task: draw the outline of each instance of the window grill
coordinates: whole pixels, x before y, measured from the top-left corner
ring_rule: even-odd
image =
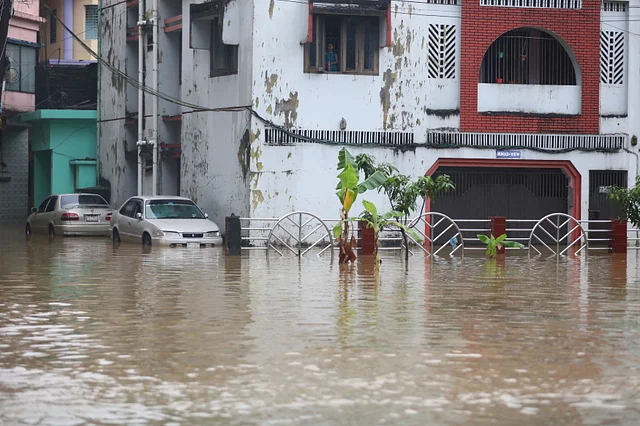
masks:
[[[510,31],[504,34],[495,41],[486,52],[482,62],[479,81],[481,83],[530,84],[551,85],[576,85],[576,74],[571,59],[562,45],[552,36],[545,32],[530,28],[524,28]]]
[[[627,8],[627,3],[625,2],[613,1],[605,1],[603,2],[602,3],[602,10],[608,12],[626,12]]]
[[[444,24],[430,24],[428,28],[428,78],[454,79],[456,76],[456,26]]]
[[[98,14],[98,5],[86,5],[85,8],[85,31],[84,38],[87,40],[98,40],[98,23],[99,19]]]
[[[624,83],[624,65],[625,43],[625,34],[620,31],[601,31],[600,36],[600,81],[605,84],[619,85]]]

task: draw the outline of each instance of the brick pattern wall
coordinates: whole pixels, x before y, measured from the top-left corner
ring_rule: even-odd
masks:
[[[0,182],[0,222],[9,222],[25,220],[28,214],[28,129],[21,129],[17,130],[9,129],[2,134],[2,161],[6,164],[8,173],[11,178],[10,182]]]
[[[576,10],[550,9],[529,9],[521,8],[480,6],[480,0],[470,0],[462,2],[461,45],[461,83],[460,130],[464,132],[549,133],[599,134],[599,77],[600,55],[600,0],[583,0],[582,9]],[[496,113],[491,115],[477,113],[478,79],[480,68],[484,54],[494,40],[506,32],[521,27],[534,27],[554,33],[568,44],[578,61],[582,78],[582,111],[580,116],[569,117],[505,114]]]

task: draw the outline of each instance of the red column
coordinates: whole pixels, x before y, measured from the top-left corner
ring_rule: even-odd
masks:
[[[366,222],[362,221],[358,221],[360,233],[360,237],[359,246],[361,250],[361,255],[371,255],[375,254],[375,235],[374,231],[372,227],[367,228]]]
[[[506,234],[506,217],[498,216],[489,217],[490,221],[490,233],[496,238],[503,234]],[[498,251],[499,255],[505,252],[505,248],[501,247]]]
[[[625,220],[613,219],[611,226],[611,237],[610,246],[614,253],[627,253],[627,221]]]

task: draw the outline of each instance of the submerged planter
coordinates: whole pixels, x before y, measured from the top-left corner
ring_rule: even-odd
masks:
[[[614,253],[626,253],[627,249],[627,229],[628,225],[627,220],[613,219],[611,225],[611,239],[609,245]]]
[[[358,224],[360,232],[360,246],[362,255],[372,255],[376,253],[375,233],[373,227],[367,227],[367,223],[363,221],[358,221]]]

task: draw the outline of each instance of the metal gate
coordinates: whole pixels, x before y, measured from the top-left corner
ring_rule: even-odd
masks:
[[[527,220],[540,218],[552,213],[568,213],[570,192],[568,178],[560,169],[475,168],[452,167],[443,167],[438,169],[435,175],[446,174],[450,176],[456,187],[453,191],[437,195],[431,206],[432,210],[440,212],[454,219],[469,219],[488,218],[492,216],[502,216]],[[510,239],[518,238],[525,241],[530,237],[527,231],[513,231],[508,234]]]
[[[606,240],[611,239],[609,221],[618,217],[620,213],[618,207],[607,198],[608,189],[614,186],[627,188],[627,183],[628,175],[627,171],[609,170],[591,170],[589,173],[589,228],[592,237],[597,235],[597,239],[604,240],[591,243],[592,246],[607,246]]]

